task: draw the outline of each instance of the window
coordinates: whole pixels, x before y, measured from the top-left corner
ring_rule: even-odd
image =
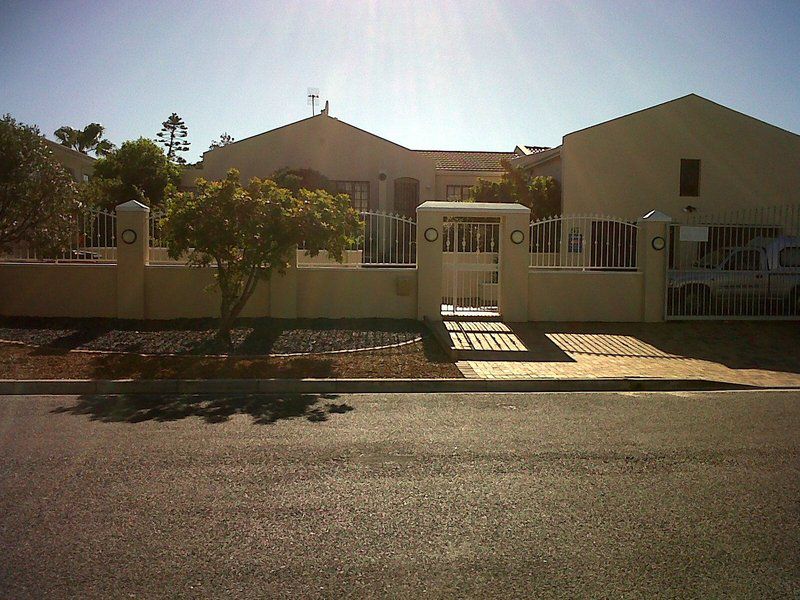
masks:
[[[369,210],[370,191],[370,185],[368,181],[335,181],[337,193],[347,194],[350,197],[352,206],[356,211],[365,211]]]
[[[84,183],[88,183],[90,178],[88,174],[84,173],[82,176],[82,179]]]
[[[800,247],[795,246],[793,247],[786,247],[781,250],[779,256],[779,262],[782,267],[800,267]]]
[[[446,201],[465,201],[469,199],[470,191],[473,186],[469,185],[446,185]]]
[[[686,196],[695,197],[699,196],[700,172],[700,159],[681,159],[680,182],[680,196]]]

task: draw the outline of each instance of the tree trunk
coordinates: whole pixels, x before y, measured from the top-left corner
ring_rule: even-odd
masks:
[[[232,313],[232,306],[233,300],[231,291],[228,284],[227,275],[219,261],[217,261],[218,267],[218,282],[221,294],[220,319],[217,332],[215,338],[228,349],[232,347],[232,342],[230,333],[235,317]]]
[[[229,351],[232,347],[231,331],[235,318],[234,316],[229,313],[221,318],[218,329],[215,336],[218,342],[225,346]]]
[[[235,321],[254,292],[258,279],[258,268],[254,267],[251,271],[239,297],[236,301],[223,292],[223,300],[221,308],[221,317],[218,330],[216,337],[220,342],[225,344],[228,349],[232,348],[232,342],[230,333]]]

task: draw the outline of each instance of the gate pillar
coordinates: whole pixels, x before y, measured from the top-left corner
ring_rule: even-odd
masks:
[[[149,260],[149,208],[135,199],[116,206],[117,284],[117,317],[125,319],[143,319],[145,315],[145,270]]]
[[[502,217],[500,249],[500,312],[504,321],[515,322],[523,322],[528,320],[528,273],[530,258],[530,210],[519,204],[513,212],[509,211]]]
[[[641,217],[637,222],[638,229],[637,242],[637,264],[643,278],[642,309],[642,322],[659,322],[664,320],[665,308],[665,301],[666,275],[668,259],[668,250],[666,246],[668,239],[667,230],[672,220],[667,214],[654,210]]]
[[[443,230],[444,210],[425,209],[421,211],[419,206],[417,212],[416,246],[418,305],[418,319],[421,320],[426,317],[432,320],[441,320],[442,285],[443,241]]]

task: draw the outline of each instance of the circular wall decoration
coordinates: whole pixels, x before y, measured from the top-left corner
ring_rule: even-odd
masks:
[[[665,245],[665,241],[663,237],[657,236],[655,237],[654,237],[651,243],[652,246],[654,250],[660,251],[664,249]]]
[[[384,181],[387,179],[387,175],[385,172],[381,172],[379,175],[379,179],[380,181]]]
[[[520,230],[513,230],[510,236],[511,241],[515,244],[521,244],[524,240],[524,232]]]
[[[125,229],[121,234],[121,238],[124,243],[129,244],[133,244],[137,239],[137,234],[134,230],[130,229]]]
[[[424,235],[425,239],[429,242],[434,242],[438,239],[439,235],[438,230],[432,227],[430,227],[425,230]]]

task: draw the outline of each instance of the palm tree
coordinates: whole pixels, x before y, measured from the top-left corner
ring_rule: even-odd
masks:
[[[65,146],[86,154],[93,152],[98,156],[104,156],[109,154],[114,149],[114,145],[107,139],[102,137],[104,132],[104,127],[98,123],[92,123],[79,130],[66,126],[62,126],[54,132],[55,137]]]

